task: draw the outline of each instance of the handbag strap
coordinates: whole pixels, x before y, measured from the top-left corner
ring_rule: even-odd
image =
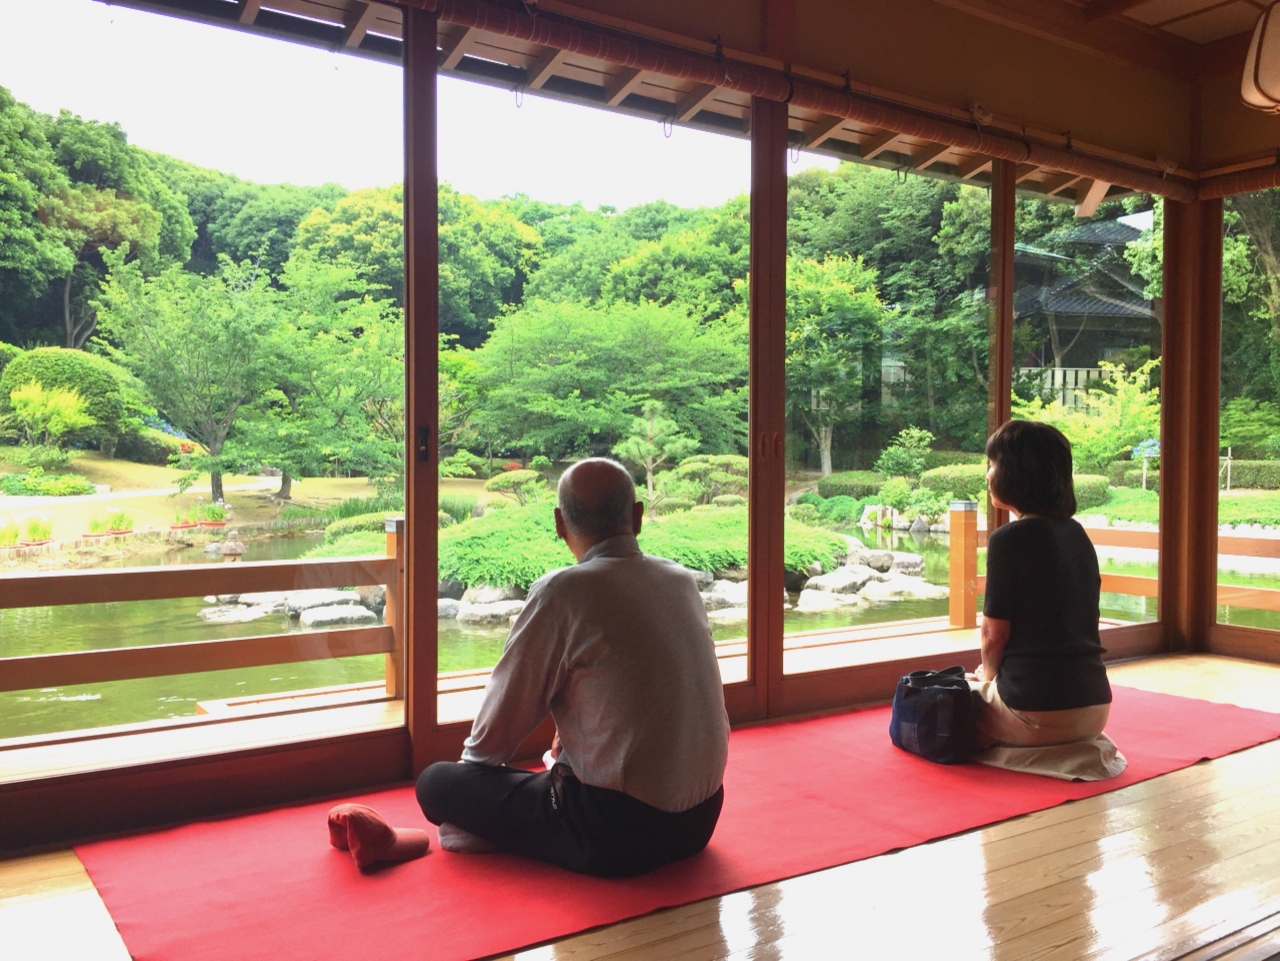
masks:
[[[954,666],[940,671],[932,671],[924,670],[912,672],[903,676],[900,682],[913,689],[922,689],[936,687],[960,688],[966,686],[968,682],[964,679],[965,669],[961,666]]]

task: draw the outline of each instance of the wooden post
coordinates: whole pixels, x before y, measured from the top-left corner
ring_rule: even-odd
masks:
[[[951,501],[949,520],[949,621],[952,628],[971,629],[977,627],[977,501]]]
[[[411,772],[414,777],[432,761],[432,744],[437,725],[438,628],[435,602],[438,594],[437,547],[438,440],[435,423],[438,412],[438,271],[437,122],[437,19],[434,14],[414,8],[403,8],[405,156],[404,216],[405,224],[406,440],[406,527],[404,619],[406,670],[406,721],[412,746]]]
[[[384,624],[392,630],[394,641],[392,650],[386,654],[386,691],[388,696],[399,699],[404,697],[405,688],[404,679],[404,625],[402,605],[404,597],[405,547],[405,517],[387,518],[385,526],[387,556],[395,559],[395,572],[385,586],[384,611]]]
[[[1013,161],[995,160],[992,166],[990,225],[990,262],[988,296],[989,310],[988,403],[988,436],[1008,421],[1011,415],[1013,348],[1013,314],[1016,187],[1017,166]],[[1008,512],[996,509],[987,498],[987,531],[991,531],[1008,522]]]
[[[1216,615],[1218,459],[1223,204],[1220,199],[1183,203],[1164,201],[1164,288],[1161,381],[1161,445],[1158,609],[1169,649],[1181,651],[1207,650]]]
[[[738,708],[734,720],[763,716],[773,702],[783,673],[783,523],[785,504],[784,446],[786,230],[786,163],[788,115],[787,105],[755,97],[752,102],[751,153],[750,250],[749,471],[748,595],[749,661],[754,690],[750,703]]]

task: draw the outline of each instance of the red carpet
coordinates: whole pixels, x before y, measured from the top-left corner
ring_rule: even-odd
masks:
[[[1110,782],[1075,784],[972,765],[950,768],[932,765],[894,749],[887,736],[888,708],[744,729],[733,733],[723,816],[705,853],[637,880],[592,880],[507,855],[462,856],[436,850],[420,860],[362,877],[346,854],[328,847],[325,817],[331,801],[82,846],[77,850],[137,961],[303,961],[418,958],[459,959],[487,956],[647,912],[859,859],[1127,785],[1280,737],[1280,715],[1118,688],[1108,731],[1129,759],[1128,772]],[[360,797],[399,826],[425,825],[408,787]]]

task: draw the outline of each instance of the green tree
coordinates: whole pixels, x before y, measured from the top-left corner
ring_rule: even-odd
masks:
[[[786,369],[788,413],[801,420],[820,453],[822,476],[832,473],[832,445],[837,426],[858,417],[864,397],[864,361],[869,352],[877,363],[884,309],[877,296],[875,273],[858,260],[845,256],[829,256],[821,261],[791,258],[787,272]]]
[[[876,470],[886,475],[918,477],[924,470],[927,456],[934,438],[930,432],[922,429],[909,427],[902,430],[894,439],[893,443],[882,453],[875,466]]]
[[[99,301],[100,327],[112,346],[108,351],[139,376],[168,420],[207,447],[213,499],[222,500],[223,448],[235,425],[249,407],[274,385],[279,360],[280,326],[278,298],[267,277],[248,264],[237,264],[225,258],[217,276],[203,277],[172,266],[152,277],[145,277],[136,262],[126,262],[118,251],[105,254],[110,270]]]
[[[644,403],[641,415],[634,419],[630,435],[614,446],[613,453],[624,461],[629,461],[644,469],[646,477],[647,502],[652,508],[655,496],[655,475],[660,468],[694,452],[698,446],[696,441],[681,434],[675,421],[664,417],[665,409],[661,402],[651,400]]]

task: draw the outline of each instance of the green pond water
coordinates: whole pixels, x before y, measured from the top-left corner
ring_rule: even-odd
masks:
[[[384,657],[378,655],[294,664],[0,693],[0,739],[161,719],[195,714],[196,702],[378,680],[383,677]],[[171,600],[0,610],[0,657],[202,640],[299,630],[284,614],[245,624],[221,625],[204,623],[196,614],[207,604],[200,597]],[[945,615],[947,600],[881,602],[847,612],[812,614],[785,613],[784,626],[788,633]],[[454,621],[440,621],[439,669],[449,671],[487,667],[497,662],[507,635],[506,628],[462,625]],[[906,534],[861,536],[868,546],[916,552],[925,558],[925,579],[942,585],[947,582],[948,552],[946,535],[931,535],[919,541]],[[319,535],[283,537],[249,543],[245,561],[294,559],[321,541]],[[1153,620],[1156,615],[1155,600],[1114,594],[1102,594],[1102,616],[1132,621]],[[1220,621],[1280,629],[1280,613],[1221,607]],[[207,559],[197,550],[130,559],[128,565],[201,563]],[[1222,583],[1280,588],[1280,576],[1223,574]],[[1155,564],[1106,561],[1104,571],[1155,577]],[[717,624],[712,631],[717,640],[744,636],[745,623]]]

